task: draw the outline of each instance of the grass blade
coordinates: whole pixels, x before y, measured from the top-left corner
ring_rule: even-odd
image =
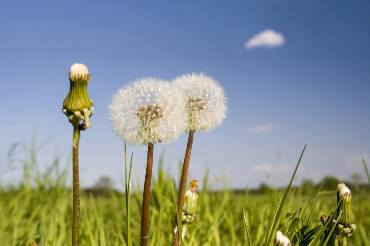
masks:
[[[369,187],[370,185],[370,176],[367,163],[364,157],[362,157],[362,161],[364,168],[365,172],[367,176]]]
[[[294,178],[299,167],[304,153],[306,149],[307,145],[305,145],[302,151],[292,176],[291,177],[289,184],[280,200],[278,204],[278,206],[275,212],[273,220],[270,227],[269,232],[266,237],[264,245],[267,246],[271,245],[273,238],[273,233],[274,233],[279,222],[282,211],[284,204],[289,192],[293,182]]]
[[[244,208],[242,209],[243,213],[243,219],[245,230],[245,236],[248,242],[248,245],[251,246],[253,245],[251,241],[250,231],[249,226],[248,220],[246,216],[245,210]]]
[[[326,246],[329,242],[331,240],[336,240],[332,238],[332,236],[337,225],[340,217],[341,217],[342,212],[341,210],[339,215],[340,216],[338,216],[336,221],[334,225],[331,229],[330,232],[327,237],[324,243],[323,242],[323,246]]]
[[[131,180],[132,171],[132,167],[133,153],[131,153],[129,168],[129,170],[127,170],[127,160],[126,143],[124,146],[124,150],[125,170],[125,192],[126,212],[126,222],[127,244],[128,246],[132,246],[132,236],[130,220],[131,220],[130,198]]]

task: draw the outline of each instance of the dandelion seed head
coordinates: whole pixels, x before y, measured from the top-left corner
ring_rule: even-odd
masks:
[[[207,131],[215,128],[221,124],[225,118],[227,109],[226,104],[226,99],[223,88],[219,84],[219,83],[212,78],[202,73],[198,74],[193,73],[180,76],[173,81],[173,85],[184,94],[185,107],[187,114],[187,130],[198,130]]]
[[[185,125],[185,115],[183,107],[183,98],[181,93],[175,90],[168,82],[153,78],[146,78],[137,81],[119,90],[113,98],[110,108],[110,117],[113,128],[118,135],[128,143],[137,145],[158,142],[168,142],[178,137],[184,131]]]

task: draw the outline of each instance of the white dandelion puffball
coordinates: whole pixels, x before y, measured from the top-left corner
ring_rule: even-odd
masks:
[[[116,133],[128,143],[136,145],[159,142],[168,142],[178,137],[185,129],[185,111],[183,107],[183,98],[181,93],[176,90],[167,82],[159,79],[151,78],[146,78],[137,81],[119,90],[113,98],[110,108],[110,115],[112,126]]]
[[[338,183],[337,190],[338,197],[343,199],[344,198],[349,197],[351,196],[351,192],[349,188],[343,183],[340,183],[339,185]]]
[[[275,244],[277,246],[290,246],[292,245],[290,241],[281,231],[277,231],[276,235]]]
[[[187,130],[201,130],[206,131],[215,128],[221,124],[225,118],[227,109],[226,104],[226,99],[223,88],[219,84],[219,83],[212,78],[202,73],[198,74],[193,73],[183,75],[175,79],[173,82],[174,87],[183,93],[185,106],[187,113]]]
[[[84,76],[89,74],[87,66],[83,64],[76,63],[72,65],[70,69],[70,77],[73,78],[77,76]]]

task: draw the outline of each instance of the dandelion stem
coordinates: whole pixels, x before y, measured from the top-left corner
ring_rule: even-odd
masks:
[[[153,159],[153,154],[154,144],[152,143],[148,143],[147,158],[146,174],[145,176],[144,187],[142,205],[141,226],[141,246],[147,246],[149,243],[149,213],[150,201],[151,179],[152,175]]]
[[[78,158],[80,134],[79,122],[77,121],[76,121],[72,123],[73,125],[73,180],[73,217],[72,240],[72,245],[74,246],[78,246],[79,244],[80,230],[80,198],[79,175],[79,160]]]
[[[189,171],[191,153],[194,136],[194,130],[190,130],[189,132],[187,146],[186,150],[183,164],[181,177],[179,189],[178,199],[177,214],[176,218],[177,226],[179,229],[175,231],[175,233],[173,241],[173,246],[178,246],[179,244],[179,238],[181,238],[181,235],[179,237],[179,233],[181,234],[181,230],[182,214],[185,198],[185,194],[187,179]]]

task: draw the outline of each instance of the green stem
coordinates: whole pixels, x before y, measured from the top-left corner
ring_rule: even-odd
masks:
[[[149,214],[150,202],[151,180],[152,175],[153,159],[153,154],[154,144],[152,143],[148,143],[147,160],[146,172],[144,184],[143,198],[142,203],[141,225],[141,246],[147,246],[149,243]]]
[[[132,168],[132,164],[133,154],[131,154],[130,163],[128,168],[127,165],[127,160],[126,143],[124,146],[125,171],[125,188],[126,208],[126,218],[127,238],[127,246],[132,246],[131,226],[130,222],[131,220],[131,213],[130,198],[131,180]]]
[[[190,130],[189,132],[187,146],[186,150],[183,164],[181,177],[179,189],[178,200],[177,213],[176,220],[177,228],[178,228],[175,232],[175,233],[174,237],[172,246],[178,246],[181,237],[181,233],[182,227],[181,229],[182,221],[182,213],[185,199],[185,195],[187,179],[189,171],[191,153],[194,136],[194,130]]]
[[[339,246],[338,238],[337,240],[335,237],[334,242],[334,246]]]
[[[79,162],[78,155],[79,149],[80,131],[78,122],[74,122],[73,125],[74,128],[73,133],[73,215],[72,238],[72,246],[78,246],[79,244],[80,232],[80,198],[79,175]]]

